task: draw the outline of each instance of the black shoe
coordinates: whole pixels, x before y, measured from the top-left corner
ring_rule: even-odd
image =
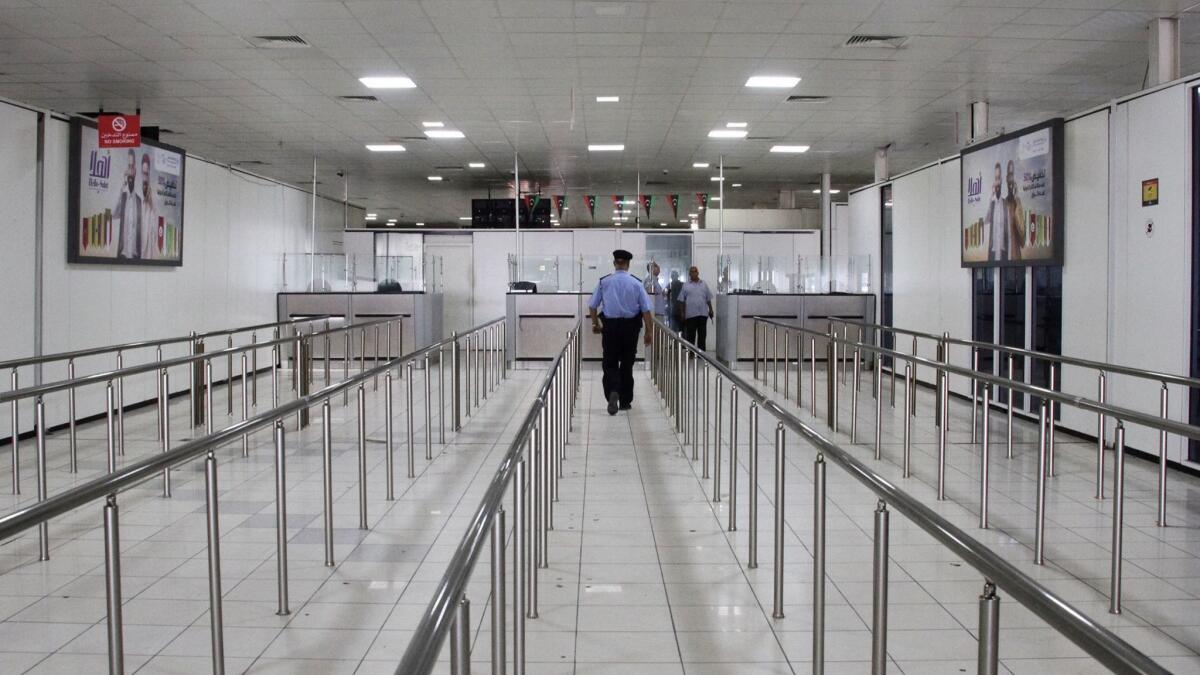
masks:
[[[614,392],[609,395],[607,406],[607,411],[609,415],[614,415],[617,413],[619,404],[619,398],[618,393]]]
[[[631,403],[623,403],[619,405],[619,410],[623,411],[627,411],[631,409],[632,407]]]

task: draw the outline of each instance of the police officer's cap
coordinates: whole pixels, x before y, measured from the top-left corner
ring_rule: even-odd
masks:
[[[621,249],[613,250],[613,256],[614,260],[619,261],[631,261],[633,257],[632,253],[626,250]]]

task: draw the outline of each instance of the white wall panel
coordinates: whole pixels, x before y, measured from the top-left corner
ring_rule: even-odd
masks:
[[[3,243],[0,247],[0,273],[4,281],[0,301],[0,359],[15,358],[32,354],[34,346],[34,309],[36,170],[37,114],[26,110],[4,105],[0,109],[0,185],[4,185],[4,208],[0,209],[0,230],[3,234]],[[0,417],[0,435],[7,436],[12,424],[7,404]],[[31,405],[21,412],[21,427],[23,431],[32,428]],[[33,384],[33,369],[21,369],[18,380],[21,386]],[[3,374],[3,388],[7,390],[10,376],[7,372]]]
[[[474,246],[473,260],[474,280],[475,324],[504,316],[506,311],[506,296],[508,280],[508,256],[516,254],[516,233],[512,231],[477,231],[472,234]]]
[[[881,269],[880,249],[881,243],[880,218],[881,213],[880,190],[878,186],[872,186],[849,195],[848,210],[847,255],[869,256],[871,269],[870,278],[870,285],[877,298],[876,316],[880,318],[878,299],[882,290],[880,273]]]
[[[1110,356],[1114,363],[1174,373],[1188,373],[1190,345],[1188,339],[1190,309],[1191,233],[1190,128],[1188,87],[1177,86],[1132,100],[1123,106],[1128,115],[1118,119],[1118,133],[1126,142],[1125,173],[1112,189],[1124,192],[1123,223],[1114,233],[1113,306],[1115,317]],[[1124,377],[1113,377],[1110,401],[1142,411],[1158,414],[1158,383]],[[1157,452],[1157,434],[1132,426],[1127,431],[1127,444],[1148,452]],[[1159,178],[1159,205],[1146,207],[1141,206],[1141,181],[1152,178]],[[1186,420],[1186,397],[1182,388],[1170,388],[1170,417]],[[1182,460],[1181,439],[1169,438],[1169,459]],[[1154,220],[1153,236],[1146,235],[1146,222]]]

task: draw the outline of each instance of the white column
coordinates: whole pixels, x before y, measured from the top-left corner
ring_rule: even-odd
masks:
[[[988,103],[985,101],[977,101],[970,104],[969,109],[969,140],[974,141],[987,135],[989,126],[988,121]]]
[[[1147,82],[1148,86],[1153,86],[1178,79],[1180,75],[1179,28],[1178,18],[1159,18],[1150,22],[1148,46],[1149,54],[1149,65]]]
[[[874,170],[874,181],[878,183],[886,181],[889,177],[888,156],[890,145],[881,146],[875,149]]]
[[[827,258],[832,255],[832,210],[830,188],[831,190],[831,174],[827,172],[822,174],[821,181],[820,206],[821,214],[822,256]]]

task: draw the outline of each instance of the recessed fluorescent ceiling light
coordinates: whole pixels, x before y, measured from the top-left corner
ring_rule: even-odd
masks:
[[[405,152],[406,148],[401,144],[368,144],[364,147],[370,151],[375,152]]]
[[[421,227],[425,226],[425,223],[423,222],[417,222],[416,225],[417,227]]]
[[[619,102],[620,98],[619,96],[597,96],[595,100],[600,103],[615,102]]]
[[[805,145],[775,145],[769,151],[773,153],[803,153],[809,151],[809,146]]]
[[[698,217],[699,214],[697,213],[690,213],[688,214],[689,218],[694,218]]]
[[[444,127],[444,123],[435,121],[428,121],[422,122],[423,128],[440,128]]]
[[[710,177],[710,181],[719,182],[724,181],[724,177],[722,176],[714,176]]]
[[[485,163],[479,162],[472,162],[468,164],[469,169],[470,168],[485,168]]]
[[[708,138],[742,138],[746,137],[748,132],[746,130],[732,129],[715,129],[708,133]]]
[[[697,223],[692,222],[690,226],[690,229],[694,230],[698,230],[700,228],[699,227],[698,223]]]
[[[680,221],[679,219],[679,223],[684,224],[686,224],[690,222],[690,221],[685,219],[681,219]]]
[[[830,189],[829,192],[831,194],[838,194],[842,191],[839,189]],[[821,189],[817,188],[819,189],[815,189],[811,192],[814,194],[819,194],[821,193]]]
[[[589,144],[587,149],[591,152],[614,151],[624,151],[624,144]]]
[[[426,178],[430,181],[434,181],[435,182],[444,180],[442,176],[429,176]]]
[[[459,217],[458,220],[463,221],[471,221],[473,217],[469,216],[462,216],[464,217]]]
[[[416,87],[415,83],[408,77],[398,76],[374,76],[358,78],[360,82],[369,88],[376,89],[410,89]]]
[[[397,223],[397,219],[390,219],[386,222],[389,224],[393,224]]]
[[[365,216],[367,220],[372,220],[377,218],[377,214],[375,213],[367,213]]]
[[[707,162],[694,162],[692,166],[694,168],[709,168],[710,164]]]
[[[801,80],[801,78],[792,76],[752,76],[745,83],[745,87],[764,88],[794,88]]]
[[[737,188],[742,186],[742,184],[740,183],[734,183],[733,182],[732,187]]]
[[[728,122],[726,125],[727,128],[739,129],[748,127],[748,123],[744,122]]]
[[[427,130],[424,132],[427,137],[434,139],[457,139],[464,138],[463,132],[456,130],[434,129],[432,130]]]

